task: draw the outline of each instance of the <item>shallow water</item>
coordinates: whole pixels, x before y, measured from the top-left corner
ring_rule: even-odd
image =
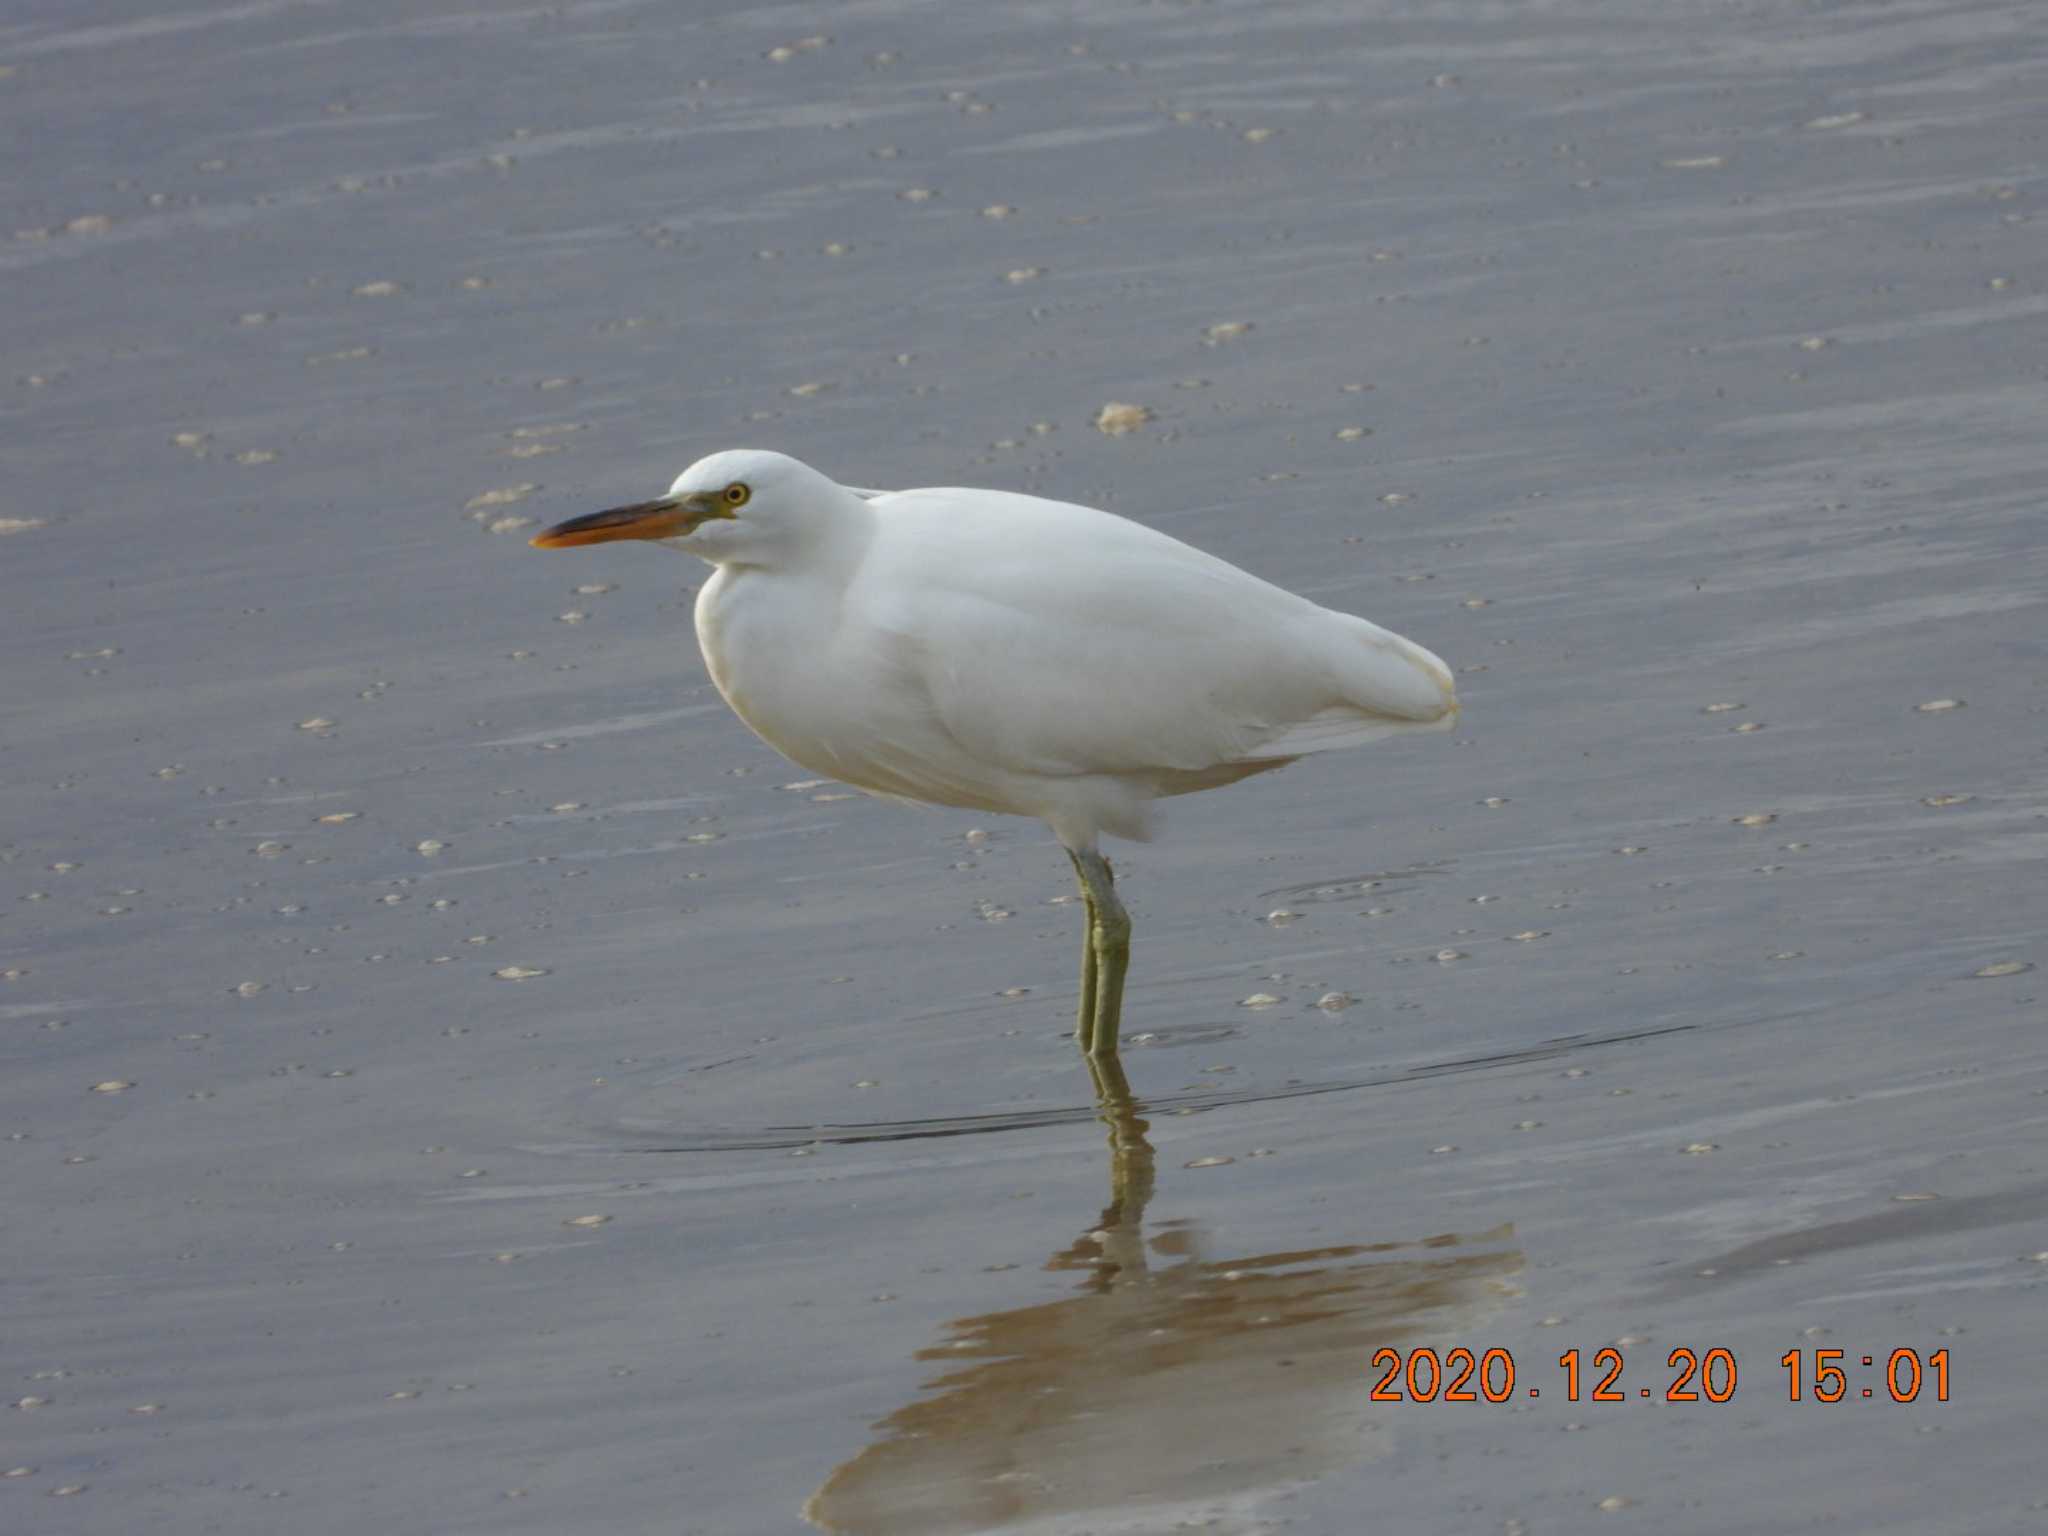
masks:
[[[135,5],[19,8],[0,29],[0,100],[23,171],[6,195],[8,493],[0,514],[0,1102],[7,1191],[0,1526],[45,1531],[787,1532],[1289,1530],[2008,1530],[2038,1522],[2048,1238],[2042,462],[2043,30],[2030,4],[958,7]],[[648,494],[701,452],[778,446],[855,485],[993,484],[1103,503],[1423,641],[1460,670],[1464,725],[1172,803],[1163,841],[1117,852],[1137,928],[1124,1057],[1149,1128],[1103,1130],[1069,1040],[1078,923],[1065,860],[1039,826],[873,803],[780,761],[723,710],[694,651],[689,560],[529,551],[534,525]],[[1507,1401],[1372,1401],[1380,1348],[1511,1354]],[[1733,1355],[1729,1400],[1666,1401],[1675,1348]],[[1917,1401],[1892,1402],[1882,1365],[1899,1348],[1923,1362]],[[1844,1401],[1810,1400],[1821,1349],[1843,1350]],[[1093,426],[1111,402],[1151,413],[1116,436]],[[1624,1402],[1589,1399],[1616,1348]]]

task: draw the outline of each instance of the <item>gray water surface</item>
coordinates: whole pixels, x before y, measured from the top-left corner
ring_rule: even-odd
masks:
[[[2043,1518],[2040,1394],[2048,1359],[2048,1043],[2043,1010],[2048,419],[2048,28],[2036,3],[1605,4],[513,5],[25,0],[0,21],[6,474],[0,493],[0,1373],[0,1529],[57,1533],[706,1533],[1037,1531],[2013,1531]],[[728,714],[705,678],[687,616],[702,566],[651,548],[536,554],[538,525],[656,492],[703,452],[778,447],[853,485],[985,484],[1103,504],[1420,640],[1459,670],[1465,724],[1171,803],[1162,841],[1112,850],[1137,926],[1124,1055],[1149,1128],[1098,1125],[1070,1029],[1079,931],[1066,859],[1038,824],[875,803],[783,763]],[[1507,1402],[1372,1402],[1379,1348],[1511,1356]],[[1675,1349],[1733,1356],[1728,1401],[1666,1401]],[[1882,1366],[1900,1348],[1924,1362],[1917,1400],[1894,1403]],[[1843,1350],[1844,1401],[1810,1400],[1819,1349]],[[1621,1353],[1623,1402],[1590,1402],[1601,1348]],[[1123,436],[1092,425],[1112,401],[1151,412]]]

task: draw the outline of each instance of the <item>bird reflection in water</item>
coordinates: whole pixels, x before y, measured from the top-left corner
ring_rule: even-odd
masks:
[[[1097,1223],[1051,1256],[1044,1269],[1083,1275],[1077,1294],[1037,1305],[956,1319],[918,1359],[945,1363],[926,1396],[877,1423],[878,1439],[833,1472],[803,1510],[813,1525],[850,1536],[922,1536],[1013,1527],[1049,1517],[1146,1509],[1185,1517],[1378,1454],[1382,1422],[1368,1412],[1369,1360],[1381,1345],[1454,1341],[1518,1291],[1509,1278],[1523,1267],[1510,1224],[1478,1234],[1328,1246],[1224,1259],[1204,1258],[1202,1233],[1189,1221],[1143,1225],[1156,1180],[1154,1153],[1117,1061],[1093,1062],[1109,1137],[1112,1197]]]

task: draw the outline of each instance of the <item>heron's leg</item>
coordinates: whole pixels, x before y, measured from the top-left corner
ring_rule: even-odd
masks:
[[[1069,850],[1084,907],[1083,953],[1076,1035],[1077,1046],[1085,1055],[1091,1050],[1094,1034],[1095,1002],[1097,963],[1092,937],[1096,921],[1095,902],[1078,856]]]
[[[1093,1028],[1084,1048],[1092,1058],[1116,1058],[1123,986],[1129,960],[1130,919],[1114,889],[1113,871],[1107,859],[1091,847],[1074,854],[1075,864],[1087,888],[1091,902],[1090,947],[1093,961],[1094,1001]]]

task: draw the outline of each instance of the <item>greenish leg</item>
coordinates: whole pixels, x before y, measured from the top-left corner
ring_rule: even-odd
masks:
[[[1077,1045],[1085,1056],[1090,1052],[1094,1036],[1095,1002],[1097,963],[1092,937],[1096,921],[1095,903],[1078,856],[1070,852],[1070,860],[1073,864],[1084,907],[1084,937],[1076,1036]]]
[[[1094,1060],[1117,1058],[1122,993],[1129,960],[1130,919],[1114,889],[1113,871],[1107,859],[1092,848],[1073,854],[1075,865],[1085,886],[1090,905],[1089,960],[1084,963],[1084,977],[1092,970],[1093,1012],[1092,1027],[1082,1049]]]
[[[1141,1132],[1147,1123],[1134,1119],[1136,1104],[1120,1061],[1114,1056],[1100,1058],[1089,1056],[1086,1062],[1096,1089],[1100,1116],[1112,1131],[1112,1148],[1120,1145],[1128,1136],[1128,1126],[1134,1123]]]

